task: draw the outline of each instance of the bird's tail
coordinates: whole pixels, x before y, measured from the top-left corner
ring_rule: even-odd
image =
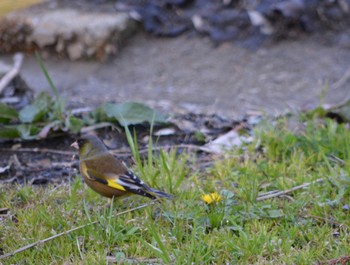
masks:
[[[174,196],[170,194],[166,193],[156,189],[150,188],[150,192],[157,197],[160,197],[165,198],[171,200],[175,197]]]

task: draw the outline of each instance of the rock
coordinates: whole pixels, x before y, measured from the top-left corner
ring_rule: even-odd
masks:
[[[37,44],[40,48],[44,48],[45,46],[52,45],[55,43],[56,39],[55,34],[53,34],[50,30],[39,28],[38,28],[33,31],[33,32],[26,40],[27,43],[33,43]]]
[[[56,54],[63,55],[73,60],[77,60],[83,58],[95,58],[103,60],[110,55],[115,55],[119,51],[121,43],[125,43],[125,39],[134,32],[136,24],[127,13],[119,12],[111,12],[85,11],[69,8],[54,9],[46,8],[29,8],[29,9],[8,14],[0,23],[0,26],[5,20],[8,25],[16,24],[19,29],[23,28],[22,24],[26,26],[24,37],[18,39],[16,30],[9,31],[7,27],[0,27],[0,51],[8,52],[12,52],[20,50],[32,50],[39,47],[41,51]]]
[[[81,43],[77,42],[68,46],[67,49],[68,55],[71,60],[76,60],[82,57],[83,57],[84,47],[85,46]]]
[[[56,45],[56,52],[60,53],[64,51],[65,47],[65,44],[63,39],[61,38],[59,38]]]

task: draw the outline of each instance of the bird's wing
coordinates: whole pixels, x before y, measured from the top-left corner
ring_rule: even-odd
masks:
[[[93,180],[110,187],[123,191],[127,191],[123,184],[119,184],[118,181],[115,181],[118,179],[117,175],[113,174],[110,174],[101,176],[95,171],[91,170],[87,170],[86,173],[87,177],[91,180]]]
[[[109,184],[109,185],[113,185],[117,184],[122,186],[123,187],[127,190],[134,190],[139,189],[146,190],[150,191],[151,189],[130,170],[126,170],[124,174],[109,174],[106,178]]]
[[[114,157],[110,156],[105,156],[104,159],[94,160],[84,161],[88,164],[88,168],[85,172],[88,178],[92,180],[97,181],[112,188],[122,191],[129,192],[148,197],[149,198],[153,199],[157,198],[151,194],[155,194],[155,190],[149,187],[121,162],[117,161]],[[104,167],[104,172],[100,172],[100,169]]]
[[[134,193],[140,195],[145,196],[149,198],[153,199],[157,198],[154,195],[161,197],[167,198],[172,200],[173,196],[164,192],[151,188],[145,184],[142,180],[137,177],[132,171],[128,170],[125,174],[121,175],[115,176],[111,179],[108,179],[108,185],[112,187],[121,185],[126,191]]]
[[[91,180],[93,180],[110,187],[119,190],[129,192],[150,198],[155,200],[155,196],[149,193],[154,191],[150,188],[131,171],[126,171],[126,173],[122,175],[115,174],[111,173],[102,175],[103,177],[93,170],[87,170],[86,173],[87,177]]]
[[[149,187],[141,180],[130,170],[128,170],[123,174],[118,175],[116,174],[109,174],[106,178],[107,182],[108,180],[108,186],[119,189],[123,188],[124,191],[126,191],[140,195],[155,199],[155,197],[149,193],[154,191]]]
[[[86,170],[85,172],[85,176],[90,180],[96,181],[102,184],[107,185],[108,185],[108,181],[105,179],[101,177],[92,170]]]

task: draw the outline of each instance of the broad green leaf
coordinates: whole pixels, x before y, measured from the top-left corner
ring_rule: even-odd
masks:
[[[19,115],[21,122],[26,123],[26,122],[29,123],[35,121],[33,120],[38,120],[38,119],[41,115],[40,109],[37,106],[33,105],[27,105],[20,111]]]
[[[38,96],[31,105],[27,105],[22,109],[21,110],[19,114],[20,121],[24,123],[29,123],[39,121],[43,119],[45,115],[49,113],[50,112],[50,108],[52,104],[52,98],[48,95],[43,92],[38,95]]]
[[[270,218],[278,218],[283,216],[284,215],[282,211],[283,210],[269,210],[267,211]]]
[[[6,123],[10,121],[18,118],[18,114],[16,110],[13,108],[3,103],[0,103],[0,123]]]
[[[112,118],[116,120],[123,126],[133,125],[142,123],[146,122],[150,123],[154,122],[155,123],[166,123],[166,116],[162,114],[143,104],[135,102],[128,102],[126,103],[117,104],[109,103],[103,104],[100,108],[103,113],[109,118]]]
[[[52,115],[51,119],[55,119],[64,120],[64,114],[66,107],[66,102],[65,98],[61,97],[58,97],[55,101],[55,102],[53,106],[53,117]]]
[[[41,109],[46,109],[50,108],[53,104],[53,100],[52,97],[45,92],[41,92],[34,101],[33,104],[34,105]]]
[[[20,125],[10,125],[5,127],[0,127],[0,139],[14,139],[18,138],[27,139],[35,139],[40,130],[35,126],[27,124],[22,124]]]
[[[17,126],[17,129],[19,133],[21,138],[24,139],[35,139],[37,135],[40,131],[41,130],[37,127],[33,125],[29,124],[22,124]]]
[[[0,127],[0,139],[11,139],[20,138],[20,134],[16,127],[14,126],[10,126],[6,127]]]
[[[67,118],[67,122],[66,126],[72,133],[76,133],[80,132],[81,129],[85,124],[83,120],[73,116],[69,116],[69,118]]]
[[[126,262],[127,260],[125,254],[122,252],[116,252],[115,254],[114,252],[114,256],[115,258],[117,263]]]

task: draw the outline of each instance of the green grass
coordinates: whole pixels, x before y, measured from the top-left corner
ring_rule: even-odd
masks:
[[[176,152],[161,152],[159,156],[152,155],[146,162],[136,156],[135,172],[149,184],[176,195],[174,200],[151,205],[146,208],[115,217],[114,214],[141,204],[149,200],[136,196],[114,202],[108,206],[108,201],[86,187],[77,177],[74,183],[42,188],[27,186],[0,186],[0,208],[6,207],[10,209],[9,215],[0,217],[0,253],[8,253],[26,245],[98,219],[98,223],[46,242],[0,261],[6,264],[106,264],[107,256],[112,256],[118,264],[225,264],[310,264],[350,255],[350,211],[345,208],[350,205],[350,130],[345,126],[329,121],[305,121],[303,130],[291,131],[282,119],[273,126],[260,126],[255,133],[256,141],[238,150],[233,150],[223,158],[213,161],[213,166],[204,172],[190,170],[189,161],[195,165],[199,163],[193,154],[183,154],[177,157]],[[257,197],[263,193],[274,190],[285,190],[324,177],[323,182],[293,192],[284,197],[270,199],[257,202]],[[202,194],[216,192],[223,196],[221,201],[208,205],[201,200]],[[128,136],[130,144],[134,138],[130,132]],[[133,143],[132,148],[135,153],[137,146]]]

